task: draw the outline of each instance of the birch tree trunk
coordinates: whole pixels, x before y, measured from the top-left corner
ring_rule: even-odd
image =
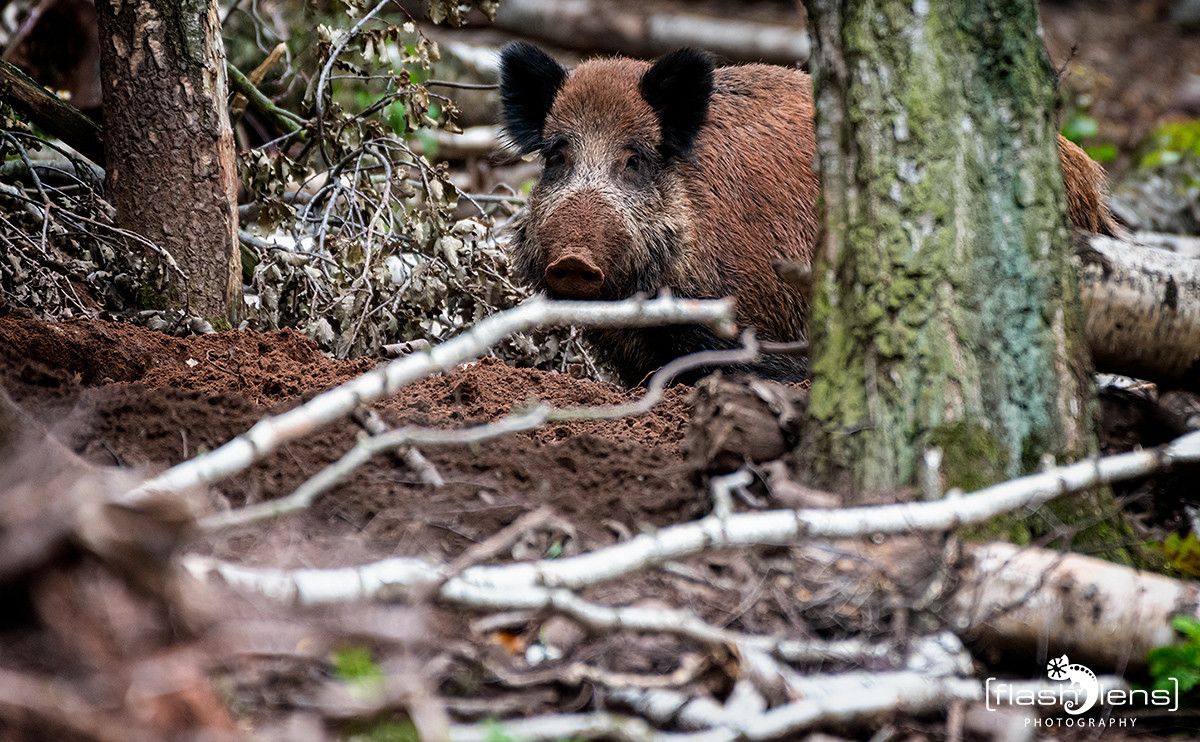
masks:
[[[171,300],[210,320],[236,321],[240,303],[240,256],[237,239],[237,183],[232,136],[226,103],[225,61],[215,0],[97,0],[104,107],[107,184],[121,226],[145,235],[163,247],[188,275],[186,285]]]
[[[924,449],[942,448],[946,485],[972,488],[1031,470],[1045,453],[1070,460],[1093,447],[1091,391],[1053,119],[1055,96],[1052,71],[1039,34],[1034,0],[808,0],[809,18],[814,31],[817,133],[826,233],[817,260],[811,326],[813,382],[809,408],[813,467],[828,480],[866,491],[913,485]]]

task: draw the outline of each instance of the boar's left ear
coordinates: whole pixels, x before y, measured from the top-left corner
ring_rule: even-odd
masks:
[[[500,88],[506,134],[523,155],[538,149],[542,142],[545,120],[559,91],[567,77],[568,71],[539,48],[526,42],[512,42],[504,47],[500,56]]]
[[[689,154],[697,136],[706,119],[713,88],[714,63],[711,55],[701,50],[684,48],[660,57],[641,78],[640,90],[643,97],[655,111],[658,116],[662,132],[661,150],[667,158],[685,157]]]

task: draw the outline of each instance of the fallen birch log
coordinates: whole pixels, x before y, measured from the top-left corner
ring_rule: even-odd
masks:
[[[968,627],[982,641],[1000,642],[1006,649],[1035,651],[1047,643],[1054,654],[1065,653],[1101,667],[1143,666],[1149,649],[1176,641],[1170,620],[1176,615],[1200,616],[1200,585],[1142,571],[1090,557],[998,542],[969,547],[967,567],[962,575],[964,586],[953,599],[961,629]]]
[[[1095,235],[1077,251],[1081,263],[1080,276],[1081,296],[1085,313],[1085,335],[1098,370],[1169,384],[1194,384],[1200,375],[1200,261],[1171,251]]]

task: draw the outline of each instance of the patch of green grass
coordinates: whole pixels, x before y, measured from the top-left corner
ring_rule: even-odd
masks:
[[[1185,637],[1182,642],[1153,648],[1147,654],[1148,667],[1155,689],[1173,690],[1177,679],[1180,694],[1187,694],[1200,684],[1200,619],[1181,615],[1172,619],[1172,627]]]
[[[340,679],[349,683],[371,683],[381,681],[383,677],[383,672],[381,668],[374,660],[369,649],[358,646],[348,646],[334,652],[332,659],[332,665],[335,675]]]

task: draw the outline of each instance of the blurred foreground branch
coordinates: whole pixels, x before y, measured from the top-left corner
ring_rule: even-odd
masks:
[[[682,47],[696,47],[709,50],[730,60],[795,65],[807,61],[811,51],[810,39],[801,24],[787,25],[756,22],[733,17],[718,17],[648,8],[637,11],[613,8],[597,0],[504,0],[496,16],[495,25],[566,48],[619,53],[645,57],[655,56]]]

